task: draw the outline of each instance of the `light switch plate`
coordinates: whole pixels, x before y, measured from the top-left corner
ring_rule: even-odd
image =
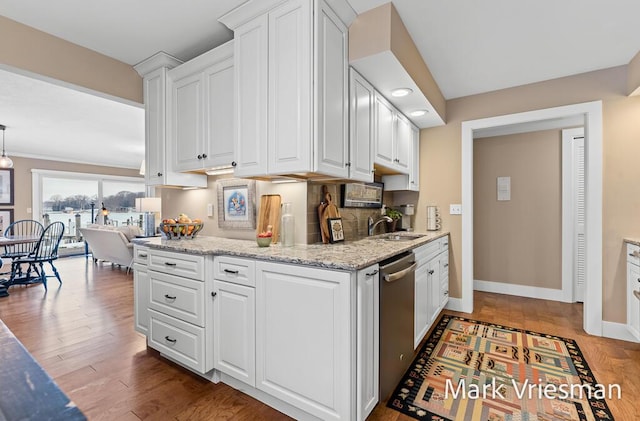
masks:
[[[450,214],[453,215],[461,215],[462,213],[462,205],[460,204],[450,204]]]
[[[207,203],[207,210],[206,212],[208,217],[212,217],[213,215],[213,204],[209,203],[208,205]]]

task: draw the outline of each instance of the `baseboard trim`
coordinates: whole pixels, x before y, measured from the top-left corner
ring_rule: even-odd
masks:
[[[474,280],[474,290],[485,292],[519,296],[538,299],[542,299],[554,301],[566,302],[564,299],[562,290],[529,286],[519,285],[497,282],[478,280]]]
[[[463,303],[461,298],[454,298],[450,297],[446,306],[445,305],[445,309],[453,311],[461,312],[465,312],[463,309]]]
[[[640,342],[640,338],[635,337],[628,329],[627,325],[622,323],[617,323],[613,322],[603,321],[602,324],[602,333],[603,337],[614,339],[622,340],[636,343]]]

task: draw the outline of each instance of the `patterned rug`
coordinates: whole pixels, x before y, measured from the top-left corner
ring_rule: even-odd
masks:
[[[435,421],[453,420],[476,421],[535,421],[586,420],[591,421],[614,420],[604,399],[616,399],[620,391],[618,385],[599,385],[574,340],[447,315],[443,315],[389,400],[387,406],[416,419]]]

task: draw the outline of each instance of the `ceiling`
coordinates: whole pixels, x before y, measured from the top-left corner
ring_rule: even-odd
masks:
[[[636,0],[539,0],[535,2],[518,2],[511,0],[485,0],[481,2],[465,0],[392,0],[445,97],[449,99],[626,64],[640,49],[640,26],[636,23],[640,12],[640,3]],[[1,15],[133,65],[161,50],[186,61],[232,38],[232,33],[217,21],[218,17],[246,0],[190,0],[187,4],[166,0],[90,2],[83,0],[29,0],[0,0]],[[46,156],[56,159],[133,168],[137,168],[144,155],[144,126],[142,109],[126,102],[122,103],[46,82],[0,70],[0,124],[6,124],[7,151],[9,155]],[[361,13],[389,0],[349,0],[356,12]]]

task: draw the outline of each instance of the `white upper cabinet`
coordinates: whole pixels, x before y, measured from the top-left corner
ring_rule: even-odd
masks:
[[[349,158],[349,177],[352,179],[367,182],[372,182],[374,173],[372,151],[374,114],[373,113],[375,89],[362,76],[353,69],[350,69],[350,136],[349,143],[350,147]]]
[[[143,78],[145,113],[145,181],[148,186],[177,186],[206,187],[208,178],[203,174],[185,174],[181,173],[173,167],[172,152],[168,142],[170,121],[168,105],[169,100],[168,83],[168,73],[170,69],[180,64],[180,61],[164,53],[158,53],[134,67]]]
[[[178,171],[202,170],[210,167],[231,166],[234,160],[233,135],[234,122],[233,117],[234,96],[233,91],[233,41],[231,41],[171,70],[169,74],[171,82],[171,133],[170,142],[174,167]]]
[[[344,0],[332,0],[331,4],[339,9],[340,17],[325,0],[289,0],[283,1],[266,0],[246,3],[219,19],[234,32],[234,61],[236,113],[235,141],[237,167],[234,175],[242,177],[300,173],[315,173],[344,178],[348,176],[348,72],[347,60],[348,38],[347,26],[356,15]]]
[[[419,129],[413,125],[409,123],[409,127],[408,142],[410,149],[408,160],[408,173],[393,175],[386,175],[382,176],[382,180],[386,191],[398,191],[402,190],[415,191],[419,191],[419,166],[420,144],[420,136]]]
[[[395,164],[402,172],[409,172],[410,164],[410,156],[413,148],[413,144],[411,124],[405,116],[397,112],[396,115],[396,125],[395,148],[396,155]]]
[[[394,144],[395,128],[395,109],[386,99],[376,92],[375,99],[375,124],[374,137],[375,163],[391,168],[395,168],[395,161],[396,157]]]

